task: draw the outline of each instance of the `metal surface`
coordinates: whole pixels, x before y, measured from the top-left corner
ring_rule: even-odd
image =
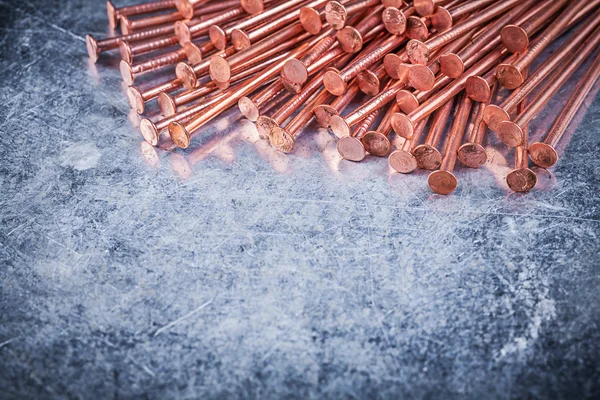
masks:
[[[259,138],[253,124],[239,119],[237,111],[211,124],[187,151],[163,152],[142,151],[142,140],[128,105],[115,58],[102,57],[96,66],[88,62],[83,36],[90,32],[102,38],[107,21],[103,1],[0,1],[1,29],[0,216],[0,398],[453,398],[576,398],[600,396],[600,314],[599,241],[600,101],[590,102],[574,136],[565,136],[566,151],[552,172],[539,171],[540,186],[527,195],[509,194],[504,178],[512,166],[512,152],[491,150],[490,161],[479,171],[456,166],[459,188],[449,197],[432,195],[427,185],[427,171],[406,175],[390,173],[387,160],[368,156],[361,164],[340,160],[333,136],[321,129],[302,134],[292,155],[277,154]],[[532,141],[536,138],[536,125],[547,131],[571,93],[565,89],[547,112],[532,125]],[[489,132],[483,146],[497,139]]]

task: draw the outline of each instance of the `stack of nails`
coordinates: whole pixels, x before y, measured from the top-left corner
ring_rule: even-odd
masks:
[[[451,194],[459,184],[453,171],[458,161],[468,168],[480,168],[489,158],[482,144],[488,131],[495,133],[502,145],[514,148],[514,169],[505,177],[509,188],[517,192],[528,192],[538,183],[529,161],[541,168],[551,168],[558,160],[557,146],[600,75],[600,56],[595,51],[600,39],[600,0],[415,0],[409,4],[401,0],[164,0],[117,8],[108,0],[107,9],[110,28],[120,28],[122,35],[100,40],[88,35],[86,39],[88,54],[95,63],[104,52],[118,50],[121,56],[120,71],[128,87],[127,95],[132,108],[142,115],[148,102],[157,99],[161,112],[159,118],[144,118],[139,125],[144,139],[153,146],[187,148],[194,136],[203,134],[203,126],[234,106],[249,120],[254,122],[261,138],[283,153],[292,153],[297,139],[312,120],[335,135],[340,156],[356,163],[368,156],[388,157],[390,169],[407,175],[418,168],[432,171],[427,182],[436,194]],[[529,141],[529,124],[578,71],[583,77],[552,126],[537,142]],[[162,70],[163,81],[137,85],[145,73]],[[554,43],[561,44],[549,57],[542,59]]]

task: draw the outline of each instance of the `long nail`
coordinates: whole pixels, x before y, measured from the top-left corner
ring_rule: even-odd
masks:
[[[175,9],[175,0],[164,0],[117,8],[113,4],[110,0],[106,2],[107,8],[107,14],[110,28],[115,29],[118,25],[120,16],[132,16],[145,14],[172,9]]]
[[[366,155],[366,150],[363,144],[362,139],[368,132],[382,109],[377,109],[372,112],[364,119],[359,123],[352,134],[341,138],[337,143],[337,149],[339,154],[346,160],[357,162],[362,161]]]
[[[462,75],[459,79],[455,80],[435,95],[422,104],[414,111],[408,115],[401,114],[397,114],[392,122],[395,132],[401,136],[406,137],[412,137],[414,128],[414,124],[418,122],[435,111],[449,100],[457,95],[464,89],[466,80],[471,76],[475,76],[489,70],[501,60],[507,52],[504,48],[499,48],[491,53],[485,58],[477,63]]]
[[[504,121],[510,121],[510,113],[550,75],[562,71],[563,74],[570,73],[581,65],[590,55],[594,50],[600,41],[600,28],[592,24],[586,24],[566,42],[528,78],[520,88],[514,92],[498,106],[492,105],[486,107],[484,114],[484,119],[492,131],[498,132],[498,125]],[[509,135],[500,139],[505,143],[510,146],[518,145],[520,140],[518,136]],[[586,33],[594,31],[590,36]],[[600,11],[596,15],[600,18]],[[582,47],[578,47],[586,40]]]
[[[311,80],[302,90],[302,91],[294,96],[282,106],[271,116],[262,115],[257,120],[256,127],[261,137],[270,138],[271,134],[273,128],[279,126],[300,108],[304,106],[305,102],[322,86],[322,76],[318,75]]]
[[[415,146],[412,153],[417,163],[418,168],[428,170],[435,170],[439,168],[442,162],[442,155],[438,148],[455,103],[455,99],[451,99],[438,110],[433,118],[431,126],[423,144],[421,145]],[[414,133],[413,135],[410,139],[414,139]],[[417,130],[415,127],[415,133]]]
[[[354,78],[359,72],[366,69],[380,60],[388,53],[397,47],[405,41],[405,36],[392,36],[382,42],[373,50],[366,53],[362,54],[341,72],[329,71],[324,75],[323,82],[326,88],[333,94],[338,96],[344,93],[348,82]]]
[[[370,14],[359,22],[355,27],[347,26],[341,29],[337,33],[337,38],[343,50],[349,53],[357,53],[362,49],[364,42],[363,36],[372,29],[377,26],[382,24],[382,14],[383,6],[379,6],[372,8]]]
[[[472,101],[464,92],[459,102],[457,113],[451,130],[448,136],[446,150],[439,170],[431,173],[428,178],[428,183],[431,189],[436,193],[446,195],[450,194],[456,189],[458,182],[453,173],[457,158],[457,153],[463,137],[470,114],[472,105]]]
[[[241,97],[253,92],[278,73],[285,62],[285,59],[274,64],[269,68],[251,78],[238,88],[227,91],[227,96],[219,103],[205,110],[202,114],[185,124],[173,123],[169,124],[169,132],[174,143],[179,147],[184,148],[188,147],[193,134],[195,134],[199,128],[238,102]],[[309,44],[304,43],[289,53],[288,58],[295,57],[307,51]]]
[[[411,139],[404,139],[402,146],[391,153],[388,159],[388,163],[391,168],[397,172],[405,174],[409,174],[418,168],[418,163],[416,157],[412,154],[421,137],[425,131],[428,121],[428,117],[418,123],[415,129],[415,133]],[[399,107],[396,104],[395,107]]]
[[[543,31],[535,39],[530,46],[528,51],[511,64],[501,64],[496,69],[496,75],[499,82],[502,86],[508,89],[515,89],[522,85],[524,81],[523,72],[549,45],[568,26],[570,22],[585,5],[586,2],[580,1],[567,8]],[[600,0],[590,0],[590,2],[596,5],[600,5]],[[596,23],[596,19],[589,22]],[[599,12],[594,15],[598,16]]]
[[[97,62],[98,58],[101,53],[119,48],[120,42],[135,42],[172,34],[174,31],[174,26],[167,26],[165,27],[160,27],[139,32],[129,35],[124,35],[101,40],[97,40],[91,35],[86,35],[86,46],[89,57],[94,63]]]
[[[470,168],[479,168],[487,162],[487,153],[485,149],[482,145],[487,129],[487,125],[484,120],[483,115],[486,106],[489,105],[489,99],[488,102],[477,102],[473,108],[472,115],[472,119],[467,130],[468,141],[461,146],[458,151],[458,157],[462,164]],[[493,88],[494,89],[499,85],[494,85]]]
[[[138,76],[149,71],[155,71],[163,68],[183,61],[187,59],[191,64],[196,64],[202,61],[202,54],[199,48],[195,45],[191,43],[187,43],[184,48],[158,56],[141,63],[131,65],[123,59],[120,63],[120,70],[123,80],[128,86],[133,84],[133,83]]]
[[[279,151],[286,153],[292,152],[295,146],[296,139],[302,130],[313,118],[313,109],[317,106],[327,102],[333,96],[324,89],[322,89],[308,105],[302,110],[284,127],[275,127],[271,133],[271,144]]]
[[[480,53],[483,57],[491,49],[497,47],[501,41],[499,34],[504,27],[510,22],[521,15],[521,17],[514,22],[518,25],[522,21],[527,21],[528,15],[522,16],[523,12],[538,0],[530,0],[508,11],[489,26],[484,26],[469,45],[458,52],[446,52],[440,57],[441,69],[442,73],[452,78],[456,79],[464,72],[465,68],[464,60],[465,60]],[[540,6],[534,7],[534,10],[542,8],[541,6],[547,6],[544,2]]]
[[[532,143],[529,147],[529,154],[533,162],[537,165],[543,168],[549,168],[555,165],[558,160],[558,155],[556,148],[567,129],[569,125],[596,83],[600,76],[600,55],[598,55],[589,68],[585,75],[579,83],[570,99],[549,132],[544,141]]]
[[[444,46],[458,37],[474,29],[510,9],[523,0],[505,0],[487,8],[458,24],[451,29],[430,39],[423,43],[417,40],[411,40],[407,45],[407,53],[410,59],[413,64],[420,64],[424,65],[428,63],[431,54],[434,50]]]

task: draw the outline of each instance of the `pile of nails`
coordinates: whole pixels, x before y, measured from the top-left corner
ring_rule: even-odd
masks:
[[[129,87],[127,93],[131,107],[141,115],[150,101],[157,99],[161,112],[159,118],[143,118],[139,126],[145,141],[155,146],[187,148],[195,135],[203,134],[202,126],[232,107],[238,107],[243,116],[255,123],[260,136],[280,152],[292,153],[296,139],[312,119],[338,137],[337,150],[344,159],[359,162],[367,156],[388,157],[390,168],[405,175],[419,168],[432,171],[427,181],[434,193],[451,194],[459,184],[453,172],[458,159],[465,167],[480,168],[488,157],[482,143],[487,132],[494,132],[504,145],[515,148],[515,167],[505,178],[512,191],[529,192],[537,183],[536,173],[529,168],[530,159],[537,167],[550,168],[558,161],[556,147],[600,75],[600,56],[595,54],[600,38],[600,0],[415,0],[409,3],[399,0],[163,0],[118,8],[108,1],[107,8],[110,27],[120,29],[122,35],[99,40],[87,35],[87,50],[94,63],[104,51],[119,50],[121,75]],[[576,72],[588,65],[573,94],[551,128],[538,142],[530,143],[528,123],[540,113]],[[161,83],[152,80],[144,86],[136,82],[148,71],[165,70]],[[564,43],[546,59],[539,59],[554,44]]]

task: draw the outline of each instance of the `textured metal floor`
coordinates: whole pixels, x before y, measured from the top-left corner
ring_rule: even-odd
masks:
[[[106,23],[103,2],[78,0],[18,1],[0,1],[1,28],[0,213],[0,398],[443,398],[576,398],[600,396],[600,267],[599,247],[600,101],[591,102],[557,167],[550,172],[539,171],[540,186],[527,195],[510,194],[504,181],[513,156],[498,151],[481,171],[458,169],[459,190],[448,198],[432,195],[423,172],[407,176],[389,173],[386,160],[370,158],[359,165],[338,159],[332,136],[323,131],[306,132],[293,156],[282,156],[260,142],[252,124],[238,120],[235,112],[211,125],[188,151],[154,152],[144,147],[125,98],[115,59],[105,58],[96,66],[88,63],[83,37],[88,31],[103,36]],[[537,126],[553,122],[543,116]],[[556,115],[560,100],[548,114]]]

